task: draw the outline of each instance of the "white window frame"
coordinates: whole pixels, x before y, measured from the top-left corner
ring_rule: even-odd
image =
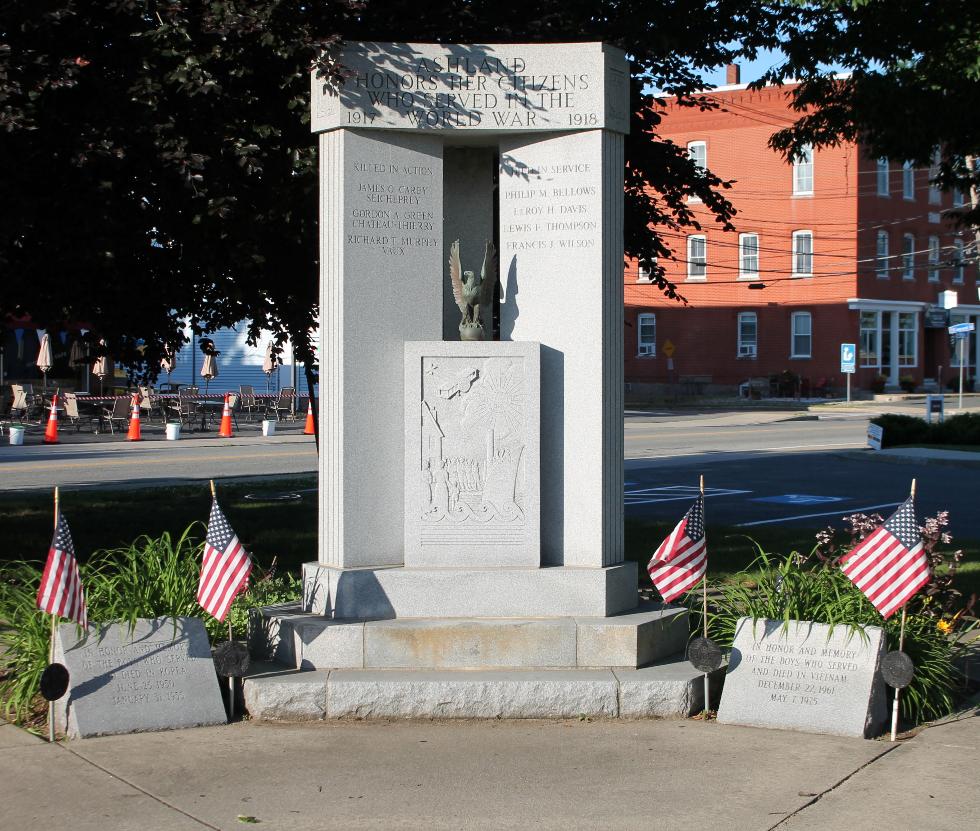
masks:
[[[813,273],[813,232],[809,230],[797,230],[792,233],[792,264],[791,273],[793,277],[811,277]],[[808,240],[809,251],[802,250],[801,242]],[[809,269],[801,269],[800,265],[808,265]]]
[[[757,279],[759,275],[759,235],[755,233],[743,233],[739,235],[739,279]],[[754,250],[747,250],[751,247],[747,244],[754,240]]]
[[[813,345],[812,320],[812,312],[800,311],[791,313],[791,343],[790,358],[796,358],[807,359],[812,358]],[[797,352],[796,347],[797,337],[804,337],[808,338],[808,348],[806,352]],[[807,321],[807,332],[797,332],[797,322]]]
[[[889,183],[890,175],[889,162],[887,157],[881,157],[876,160],[876,174],[877,196],[890,197],[890,192]]]
[[[707,144],[705,140],[698,140],[687,143],[687,152],[690,159],[695,162],[695,165],[703,171],[707,171]],[[688,196],[688,202],[701,202],[701,198],[695,195]]]
[[[889,279],[889,236],[887,231],[879,230],[876,236],[875,271],[877,279]]]
[[[880,311],[860,311],[859,316],[859,359],[861,367],[880,369],[881,365],[881,316]],[[871,333],[874,346],[872,353],[865,349],[865,333]],[[863,325],[865,315],[870,315],[874,322],[872,327],[867,327]],[[873,357],[873,361],[869,355]]]
[[[903,312],[892,313],[897,317],[898,346],[897,362],[899,369],[918,367],[918,312]],[[911,356],[907,352],[903,354],[903,332],[911,332]],[[911,325],[902,327],[903,319],[911,319]]]
[[[707,239],[705,234],[697,234],[687,236],[687,282],[707,282]],[[699,240],[702,247],[702,253],[700,256],[700,262],[696,260],[692,249]],[[700,274],[695,272],[700,270]]]
[[[963,365],[967,376],[971,374],[969,370],[976,366],[977,350],[976,332],[972,332],[966,339],[966,343],[963,349],[965,361]],[[964,313],[950,315],[950,323],[954,324],[968,322],[972,322],[976,325],[980,325],[980,317]],[[950,368],[959,369],[961,351],[959,341],[955,341],[952,347],[951,353]]]
[[[938,236],[931,234],[928,238],[928,265],[927,278],[928,282],[939,282],[940,278],[940,241]]]
[[[932,205],[941,205],[942,199],[941,192],[934,182],[939,173],[940,157],[938,150],[934,155],[932,164],[929,169],[929,183],[928,202]]]
[[[637,357],[656,357],[656,317],[655,313],[640,313],[637,317]],[[644,324],[652,326],[653,332],[652,338],[644,339]]]
[[[953,272],[952,283],[957,284],[963,284],[965,280],[964,247],[963,239],[955,238],[952,244],[952,254]]]
[[[814,161],[813,146],[808,144],[801,148],[801,157],[793,161],[793,196],[810,195],[814,194]]]
[[[914,201],[915,197],[915,169],[914,165],[910,160],[903,163],[902,181],[903,197],[905,200]]]
[[[638,261],[637,266],[637,283],[647,284],[652,282],[652,266],[641,261]]]
[[[910,281],[915,279],[915,257],[916,243],[914,234],[910,233],[904,233],[902,239],[903,239],[902,262],[902,275],[904,280]]]
[[[758,317],[756,312],[739,312],[737,318],[737,358],[756,358],[758,347]],[[743,321],[747,322],[751,321],[753,328],[753,335],[750,343],[747,339],[743,339]]]

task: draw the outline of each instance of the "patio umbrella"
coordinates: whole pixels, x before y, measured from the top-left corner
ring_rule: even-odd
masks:
[[[53,365],[53,359],[49,335],[46,332],[41,339],[39,351],[36,361],[36,364],[43,375],[44,381],[44,390],[46,393],[47,374]]]
[[[271,374],[276,371],[278,362],[277,357],[274,351],[274,341],[270,339],[268,343],[262,367],[262,371],[266,374],[267,382],[267,394],[270,394],[270,388]]]
[[[71,347],[69,355],[69,365],[74,368],[78,368],[88,366],[90,362],[90,357],[86,342],[79,338],[74,340]]]
[[[103,384],[104,378],[108,376],[110,363],[107,355],[101,355],[96,361],[91,371],[100,379],[100,396],[103,391]],[[100,346],[105,346],[106,342],[103,338],[100,342]]]
[[[219,352],[213,351],[205,353],[203,364],[200,371],[201,377],[205,379],[206,386],[205,391],[205,395],[207,395],[208,386],[210,381],[219,375],[216,357]]]
[[[174,363],[175,361],[173,353],[169,346],[164,346],[164,356],[160,362],[160,368],[167,373],[169,384],[171,375],[174,368]]]

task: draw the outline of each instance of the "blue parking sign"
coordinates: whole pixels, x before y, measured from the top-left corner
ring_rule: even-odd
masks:
[[[840,356],[841,364],[841,372],[844,374],[853,374],[856,370],[856,345],[852,343],[843,343],[841,346]]]

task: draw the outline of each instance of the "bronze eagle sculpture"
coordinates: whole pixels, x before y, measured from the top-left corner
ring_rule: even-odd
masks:
[[[459,253],[459,239],[451,244],[449,262],[450,276],[454,299],[463,316],[459,326],[461,340],[484,340],[488,337],[481,319],[480,306],[492,304],[497,279],[496,260],[496,252],[492,242],[487,241],[483,263],[479,279],[470,271],[462,271]]]

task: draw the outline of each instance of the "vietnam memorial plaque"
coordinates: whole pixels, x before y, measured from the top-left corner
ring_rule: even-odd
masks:
[[[55,702],[56,724],[71,738],[227,723],[225,710],[203,621],[196,618],[138,619],[132,632],[127,623],[92,625],[80,633],[76,624],[63,623],[56,632],[55,658],[69,669],[70,681],[67,694]]]
[[[756,620],[742,618],[738,621],[718,715],[719,722],[866,738],[878,735],[886,724],[887,712],[884,683],[879,668],[885,648],[884,633],[879,627],[867,626],[857,629],[844,625],[829,626],[817,622]]]

